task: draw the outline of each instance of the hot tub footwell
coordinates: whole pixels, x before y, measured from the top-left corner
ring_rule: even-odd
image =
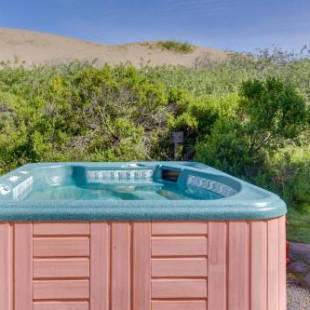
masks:
[[[286,310],[285,229],[285,216],[276,219],[251,221],[169,222],[92,222],[70,223],[0,223],[0,310],[7,310],[190,310]]]

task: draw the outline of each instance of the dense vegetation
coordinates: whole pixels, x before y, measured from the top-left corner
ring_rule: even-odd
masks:
[[[89,161],[159,159],[192,159],[204,162],[279,193],[287,202],[291,211],[290,236],[295,240],[310,241],[310,130],[309,126],[310,82],[310,60],[308,56],[300,57],[276,51],[272,53],[264,52],[257,56],[233,56],[226,62],[212,63],[205,59],[197,59],[196,68],[166,67],[136,69],[130,66],[96,68],[88,64],[73,63],[69,65],[54,67],[43,66],[31,69],[1,67],[0,72],[0,174],[28,162],[51,161]],[[184,131],[185,143],[174,153],[170,138],[172,131]]]
[[[194,46],[187,42],[181,42],[173,40],[168,40],[166,41],[158,41],[156,45],[156,47],[158,47],[164,50],[168,50],[173,51],[179,53],[186,53],[184,54],[190,53],[194,50]]]

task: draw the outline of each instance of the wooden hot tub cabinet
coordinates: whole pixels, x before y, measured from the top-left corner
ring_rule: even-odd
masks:
[[[245,221],[171,222],[80,222],[76,223],[64,222],[53,223],[37,222],[0,222],[0,310],[208,310],[286,310],[286,293],[285,216],[274,219]]]

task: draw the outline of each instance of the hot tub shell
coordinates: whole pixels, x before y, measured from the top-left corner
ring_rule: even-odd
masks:
[[[26,205],[21,207],[17,202],[0,203],[0,309],[13,310],[177,310],[285,310],[286,304],[285,208],[283,203],[277,196],[262,190],[264,197],[257,201],[240,201],[240,207],[248,203],[249,209],[242,213],[235,202],[216,202],[219,208],[214,211],[212,207],[204,209],[201,201],[191,201],[193,207],[186,213],[182,207],[176,206],[173,211],[159,213],[145,202],[145,208],[141,205],[140,214],[117,205],[112,210],[107,206],[92,205],[82,212],[74,208],[54,204],[55,214],[51,211],[52,206],[47,201],[45,207]],[[222,172],[211,171],[223,176]],[[183,164],[175,162],[174,167]],[[246,187],[247,183],[239,182]]]

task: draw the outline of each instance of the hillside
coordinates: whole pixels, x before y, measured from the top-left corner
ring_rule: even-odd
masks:
[[[193,67],[200,59],[211,61],[225,60],[228,54],[220,50],[196,46],[193,47],[193,50],[187,53],[178,52],[159,47],[158,42],[148,42],[117,45],[103,45],[85,41],[48,34],[15,29],[10,29],[0,28],[0,62],[6,62],[21,64],[28,66],[43,64],[50,64],[52,65],[66,63],[75,60],[92,62],[96,59],[96,65],[102,65],[106,63],[113,65],[118,65],[124,63],[130,63],[136,66],[148,64],[152,66],[165,65],[182,65],[188,67]]]

